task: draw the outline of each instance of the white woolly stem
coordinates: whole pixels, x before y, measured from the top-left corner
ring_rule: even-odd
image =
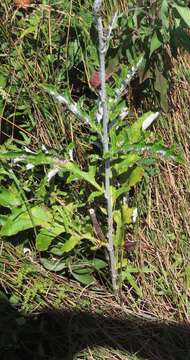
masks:
[[[109,26],[108,24],[107,33],[107,38],[106,40],[107,44],[106,51],[107,51],[109,47],[109,43],[111,36],[112,31],[114,26],[117,21],[118,13],[118,11],[116,11],[113,16],[111,20]]]
[[[107,156],[109,149],[109,128],[108,130],[109,120],[107,102],[106,88],[105,65],[105,57],[107,49],[106,48],[107,43],[107,39],[104,39],[104,35],[101,14],[100,16],[100,11],[102,0],[95,0],[93,10],[98,32],[99,46],[100,73],[101,86],[100,95],[100,99],[103,111],[103,148],[104,156]],[[111,179],[110,158],[107,158],[105,162],[105,196],[107,204],[108,222],[108,249],[110,260],[110,266],[112,282],[113,291],[117,294],[117,275],[115,263],[115,257],[113,239],[113,217],[112,202],[111,183]]]
[[[88,117],[84,115],[77,105],[77,104],[66,99],[67,98],[59,94],[55,91],[51,90],[48,90],[49,94],[55,98],[59,103],[66,105],[66,106],[70,112],[71,112],[81,120],[85,122],[87,125],[90,122]]]
[[[128,86],[130,83],[132,79],[136,74],[139,68],[142,63],[143,59],[143,57],[141,57],[137,64],[132,67],[129,73],[128,73],[126,78],[122,83],[121,87],[115,91],[116,97],[116,98],[121,97],[124,91]]]

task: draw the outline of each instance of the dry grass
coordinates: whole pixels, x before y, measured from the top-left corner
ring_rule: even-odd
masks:
[[[138,260],[138,264],[142,267],[147,264],[153,266],[155,271],[148,275],[141,275],[139,281],[143,289],[143,300],[140,306],[146,311],[160,318],[190,321],[190,292],[188,286],[187,271],[189,264],[189,250],[190,228],[189,204],[190,194],[190,154],[189,149],[190,139],[189,116],[189,103],[190,83],[185,75],[190,69],[190,55],[181,55],[174,63],[173,75],[173,88],[170,100],[170,113],[165,121],[160,122],[159,128],[159,132],[165,143],[169,145],[175,143],[185,159],[185,165],[179,165],[172,162],[164,162],[158,167],[159,171],[157,176],[152,177],[147,189],[147,201],[145,207],[148,206],[144,222],[137,234],[138,248],[136,253]]]
[[[189,340],[190,331],[188,326],[178,324],[174,322],[160,321],[149,316],[142,312],[136,315],[130,311],[130,307],[119,305],[114,299],[112,295],[99,286],[95,288],[83,288],[73,281],[69,281],[62,277],[49,273],[40,267],[36,259],[23,257],[11,245],[1,242],[0,267],[1,286],[5,292],[14,292],[10,300],[14,306],[10,307],[7,302],[0,301],[0,314],[1,318],[0,335],[0,347],[3,360],[14,359],[36,359],[98,360],[102,359],[123,360],[181,360],[190,353]],[[6,348],[6,341],[10,345]]]

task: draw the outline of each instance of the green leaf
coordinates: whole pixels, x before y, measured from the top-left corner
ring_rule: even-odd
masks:
[[[122,215],[120,210],[115,210],[113,214],[114,220],[115,221],[117,225],[116,232],[115,236],[114,243],[116,247],[116,248],[122,245],[123,239],[123,228]]]
[[[157,67],[155,70],[155,77],[156,75],[154,86],[156,91],[158,91],[160,95],[160,103],[162,108],[166,113],[168,110],[168,101],[167,97],[168,89],[168,82],[167,80],[161,72],[160,72]]]
[[[135,164],[140,158],[141,157],[137,154],[133,153],[130,153],[123,157],[123,161],[122,159],[119,159],[119,162],[113,165],[112,168],[114,168],[116,171],[118,176],[122,174],[127,172],[129,167]]]
[[[69,65],[70,67],[74,65],[75,64],[76,64],[77,59],[79,62],[80,54],[79,56],[80,52],[79,49],[80,49],[78,40],[77,38],[73,41],[69,41],[68,52],[68,63],[67,67]]]
[[[134,276],[127,270],[126,271],[122,271],[122,281],[123,281],[127,280],[128,282],[131,286],[136,292],[139,297],[142,297],[142,291],[140,287],[138,285],[136,281]]]
[[[85,285],[89,285],[94,282],[95,282],[95,279],[93,275],[86,273],[88,274],[79,274],[72,272],[72,276],[81,283]]]
[[[56,162],[54,158],[42,152],[41,151],[35,154],[34,155],[24,151],[8,151],[2,150],[4,151],[0,151],[0,159],[3,160],[9,160],[18,159],[19,162],[28,163],[35,165],[49,164],[51,165],[55,163]]]
[[[169,7],[168,0],[163,0],[162,3],[160,11],[160,16],[165,33],[167,30],[168,32],[169,26]]]
[[[133,216],[135,208],[130,208],[125,204],[123,204],[122,207],[122,212],[123,224],[131,224],[133,221]]]
[[[9,299],[7,295],[6,297],[6,294],[0,290],[0,299],[1,305],[3,301],[7,302],[7,305],[9,303]]]
[[[190,265],[187,265],[185,269],[185,278],[186,282],[185,280],[186,284],[186,289],[189,290],[190,288]]]
[[[0,88],[3,89],[6,87],[7,79],[1,72],[0,74]]]
[[[187,32],[183,28],[179,27],[175,29],[174,29],[172,34],[173,40],[174,42],[176,47],[182,47],[189,52],[190,52],[190,37]]]
[[[123,194],[127,193],[130,189],[130,186],[129,188],[128,183],[125,183],[125,184],[117,189],[113,188],[112,191],[112,196],[113,206],[115,202],[122,194]]]
[[[17,295],[13,293],[10,297],[9,299],[9,303],[12,305],[19,305],[20,301],[19,295],[18,297]]]
[[[103,189],[96,181],[94,175],[94,169],[90,169],[89,172],[85,172],[80,169],[76,163],[72,162],[66,162],[59,167],[62,168],[63,168],[71,172],[78,178],[83,179],[92,185],[99,191],[103,194]]]
[[[53,206],[53,210],[55,211],[55,215],[54,215],[57,222],[63,224],[65,228],[65,232],[67,232],[68,234],[71,224],[73,224],[73,222],[74,208],[72,203],[70,203],[65,206]]]
[[[66,241],[62,248],[62,252],[65,253],[65,252],[69,252],[74,249],[76,245],[79,245],[77,244],[81,241],[82,237],[80,235],[76,234],[72,235],[69,239],[69,240]]]
[[[51,227],[49,225],[49,230],[47,227],[46,229],[42,228],[38,234],[36,238],[36,246],[37,250],[42,251],[46,251],[49,247],[54,238],[58,236],[62,233],[65,232],[65,227],[58,224]]]
[[[93,267],[97,270],[100,270],[106,268],[108,266],[106,262],[104,260],[97,258],[92,259],[94,260],[89,261]]]
[[[9,216],[0,214],[0,226],[3,226],[7,220],[7,217]]]
[[[159,48],[160,48],[160,47],[162,44],[163,43],[159,40],[156,32],[154,32],[151,40],[150,49],[150,55],[149,55],[151,58],[152,53]]]
[[[45,164],[54,165],[57,169],[64,170],[64,169],[70,172],[75,175],[77,179],[83,179],[89,183],[93,186],[99,191],[100,191],[102,195],[104,191],[103,189],[103,185],[102,187],[96,182],[95,177],[95,168],[91,167],[88,172],[85,172],[80,169],[76,163],[68,161],[63,161],[58,158],[53,157],[49,156],[42,152],[40,152],[34,155],[29,154],[25,152],[19,151],[15,152],[9,151],[1,151],[0,154],[0,158],[1,160],[14,159],[18,158],[20,162],[29,163],[35,165],[40,165]]]
[[[139,166],[137,166],[132,170],[130,174],[127,178],[126,183],[125,183],[117,189],[113,187],[112,190],[112,197],[113,205],[118,198],[118,197],[125,193],[126,193],[131,189],[129,188],[133,187],[141,181],[144,174],[144,168]]]
[[[78,274],[90,274],[94,272],[105,268],[106,266],[107,268],[107,263],[101,259],[95,258],[92,260],[86,260],[85,262],[78,264],[77,264],[72,267],[72,271],[73,271]]]
[[[1,150],[0,153],[0,160],[9,160],[17,158],[23,158],[24,160],[24,155],[26,155],[26,153],[22,151],[9,151]]]
[[[144,122],[149,116],[155,114],[152,112],[148,112],[144,114],[135,122],[135,123],[131,125],[131,127],[127,129],[128,141],[127,147],[129,143],[131,145],[132,145],[139,142],[141,139],[143,135],[142,125]]]
[[[23,231],[32,228],[36,226],[48,227],[51,220],[51,216],[49,212],[44,208],[36,206],[37,207],[30,208],[31,217],[30,215],[26,208],[17,209],[9,216],[8,217],[1,229],[0,234],[2,236],[10,236],[15,235],[21,231]]]
[[[57,272],[61,271],[67,267],[64,261],[62,260],[57,260],[59,261],[52,260],[45,258],[41,258],[40,260],[41,264],[45,267],[44,268],[50,271]]]
[[[63,253],[68,252],[74,249],[76,245],[78,245],[81,240],[86,239],[94,243],[95,241],[94,237],[89,233],[81,234],[80,235],[75,233],[73,234],[72,234],[70,238],[64,244],[61,249]]]
[[[102,196],[102,189],[101,191],[97,191],[91,192],[91,193],[88,198],[88,201],[89,203],[94,201],[95,198]]]
[[[186,24],[189,28],[190,26],[190,9],[186,6],[187,7],[180,6],[176,4],[172,6],[177,10],[177,11],[179,15]]]
[[[94,272],[94,269],[90,267],[88,267],[84,265],[77,265],[79,266],[75,265],[77,266],[73,266],[73,268],[72,268],[76,274],[90,274]]]
[[[134,169],[133,169],[129,176],[127,181],[128,183],[129,188],[133,187],[141,181],[144,174],[144,168],[139,166],[138,166]]]
[[[50,253],[57,256],[61,256],[63,255],[62,246],[63,244],[59,242],[59,243],[55,244],[55,246],[50,248],[52,249],[49,250]]]
[[[12,186],[7,189],[5,187],[1,187],[0,192],[0,205],[12,209],[12,208],[21,206],[23,202],[20,194],[14,186]]]

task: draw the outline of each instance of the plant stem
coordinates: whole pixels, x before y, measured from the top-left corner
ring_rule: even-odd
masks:
[[[108,131],[109,120],[107,103],[106,86],[105,58],[107,49],[107,42],[104,37],[102,21],[100,14],[100,10],[102,2],[102,0],[96,0],[94,3],[94,14],[97,26],[99,43],[99,49],[100,71],[100,80],[101,82],[100,99],[103,111],[103,148],[104,156],[108,157],[107,156],[109,151],[109,129]],[[108,249],[110,260],[110,265],[112,284],[113,290],[116,295],[117,293],[117,274],[115,264],[115,257],[113,239],[113,217],[112,202],[111,183],[110,178],[111,180],[110,158],[106,158],[105,163],[105,196],[107,204],[107,212],[108,216],[107,220],[108,224]]]

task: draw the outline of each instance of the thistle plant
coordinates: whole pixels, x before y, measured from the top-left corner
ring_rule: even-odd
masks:
[[[135,76],[142,65],[143,55],[135,59],[133,64],[121,66],[120,75],[114,74],[112,84],[106,83],[105,63],[113,28],[116,24],[118,16],[116,12],[106,30],[103,26],[101,11],[102,0],[95,0],[93,8],[93,15],[98,37],[98,45],[100,84],[99,96],[93,107],[88,111],[84,111],[79,102],[75,103],[67,93],[60,94],[54,85],[41,84],[41,89],[46,92],[76,117],[87,130],[91,144],[98,143],[98,149],[88,159],[88,168],[84,170],[76,163],[70,151],[71,147],[65,150],[64,157],[62,158],[43,149],[33,153],[28,148],[10,150],[5,147],[0,151],[0,158],[3,168],[7,168],[7,159],[12,167],[23,163],[28,172],[33,171],[35,167],[43,165],[47,168],[44,183],[48,184],[57,173],[65,180],[65,173],[70,173],[66,183],[81,180],[89,184],[91,191],[86,202],[91,206],[90,215],[95,235],[89,232],[89,227],[76,217],[73,221],[73,204],[63,207],[52,206],[52,211],[47,210],[46,215],[40,206],[36,206],[29,210],[24,206],[21,199],[15,195],[15,202],[20,208],[3,218],[3,223],[0,233],[1,237],[14,235],[20,231],[33,227],[35,228],[36,244],[38,250],[46,251],[56,237],[65,232],[71,237],[55,251],[61,255],[72,251],[84,238],[93,244],[92,249],[104,248],[109,259],[110,273],[113,291],[116,295],[126,277],[129,282],[132,277],[127,277],[126,267],[127,263],[123,249],[125,240],[125,230],[135,222],[138,214],[137,208],[129,206],[129,191],[141,181],[148,165],[148,160],[162,156],[174,157],[172,150],[165,147],[160,140],[153,138],[148,130],[151,125],[159,116],[159,112],[150,112],[143,114],[133,122],[129,121],[126,103],[122,96],[131,80]],[[100,211],[103,217],[98,220],[96,214],[96,199],[100,200]],[[10,177],[10,171],[2,170],[1,175]],[[10,199],[7,199],[4,205],[11,207]],[[9,196],[8,190],[4,189],[4,198]],[[138,292],[138,286],[134,289]]]
[[[117,285],[116,283],[117,279],[117,274],[115,264],[114,248],[113,239],[113,215],[112,204],[111,181],[111,172],[109,152],[109,128],[108,130],[109,123],[109,119],[107,99],[106,88],[106,79],[105,62],[105,58],[108,46],[108,41],[111,34],[111,25],[105,37],[100,13],[102,1],[96,0],[94,3],[93,11],[96,24],[98,32],[99,46],[100,73],[101,88],[100,93],[100,102],[102,109],[103,131],[103,136],[102,140],[103,144],[103,153],[105,161],[105,197],[107,204],[107,215],[108,235],[107,233],[108,241],[108,249],[110,260],[110,265],[113,289],[116,293]]]

